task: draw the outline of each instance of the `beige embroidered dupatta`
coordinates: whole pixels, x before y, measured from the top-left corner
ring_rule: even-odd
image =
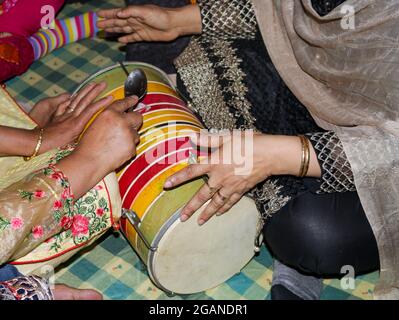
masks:
[[[351,164],[358,193],[377,240],[380,257],[380,279],[375,289],[374,299],[399,299],[399,293],[399,36],[399,0],[348,0],[324,17],[320,17],[314,10],[310,0],[253,0],[258,21],[269,53],[277,69],[287,85],[312,114],[319,125],[326,129],[336,131],[342,141],[347,156]],[[346,16],[353,11],[353,17]],[[352,21],[355,28],[349,28]]]

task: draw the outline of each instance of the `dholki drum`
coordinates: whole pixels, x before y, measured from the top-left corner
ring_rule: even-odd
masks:
[[[201,228],[196,221],[203,207],[187,222],[180,222],[179,215],[181,209],[204,183],[203,179],[192,181],[172,190],[164,191],[163,186],[166,178],[186,166],[191,158],[198,156],[189,141],[188,133],[198,132],[204,127],[178,95],[167,75],[156,67],[142,63],[125,63],[129,72],[136,68],[140,68],[147,74],[148,88],[146,95],[136,110],[143,115],[143,124],[139,132],[140,138],[136,156],[118,172],[120,191],[125,215],[121,218],[120,227],[124,234],[135,250],[147,266],[150,277],[155,284],[164,291],[182,294],[195,293],[217,286],[241,270],[254,255],[259,218],[259,214],[252,200],[245,197],[227,213],[222,216],[213,218]],[[124,82],[127,76],[120,66],[116,65],[98,72],[85,81],[79,89],[93,81],[97,82],[104,81],[108,83],[107,93],[118,99],[124,98]]]

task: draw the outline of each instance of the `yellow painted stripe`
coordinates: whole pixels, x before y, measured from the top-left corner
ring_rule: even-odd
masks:
[[[188,131],[193,132],[199,132],[199,129],[195,130],[191,127],[192,128],[188,127],[186,131],[182,131],[181,129],[174,131],[170,132],[169,130],[162,131],[162,133],[159,131],[153,133],[155,134],[150,136],[145,140],[141,139],[139,146],[137,148],[137,156],[139,156],[144,152],[154,146],[162,142],[163,141],[168,140],[174,138],[183,137],[188,135]]]
[[[147,121],[146,120],[151,118],[156,117],[163,115],[168,115],[173,117],[175,115],[184,115],[194,118],[192,119],[196,119],[196,118],[193,114],[188,111],[181,110],[177,109],[173,109],[165,108],[164,109],[160,109],[148,112],[143,114],[143,121]]]
[[[137,196],[131,208],[135,211],[140,218],[142,218],[147,209],[152,203],[160,194],[163,190],[163,186],[167,178],[187,166],[187,163],[183,162],[184,163],[179,163],[167,169],[163,172],[158,175],[159,176],[154,177],[152,181],[143,188]],[[127,237],[132,244],[136,244],[136,238],[137,234],[133,226],[129,223],[127,223],[126,234]]]

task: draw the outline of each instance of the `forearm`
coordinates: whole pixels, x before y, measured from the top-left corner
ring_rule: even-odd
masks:
[[[89,156],[81,154],[78,151],[74,151],[68,156],[62,159],[56,166],[67,176],[75,195],[76,199],[80,198],[82,196],[87,192],[106,176],[110,171],[95,159]]]
[[[176,8],[169,8],[167,9],[170,15],[172,23],[173,28],[177,30],[180,36],[200,34],[202,30],[201,14],[198,5],[187,5],[187,6]]]
[[[264,156],[272,158],[267,162],[272,163],[271,174],[274,175],[289,175],[298,176],[300,171],[302,154],[302,144],[298,136],[276,135],[273,136],[269,135],[265,135],[265,139],[271,142],[267,143],[268,147],[264,148],[264,152],[268,154]],[[321,176],[321,170],[316,153],[311,143],[309,143],[310,158],[308,171],[306,176],[320,178]]]
[[[4,126],[0,126],[0,156],[29,156],[33,153],[37,143],[38,142],[39,132],[38,130],[30,130],[14,128]]]

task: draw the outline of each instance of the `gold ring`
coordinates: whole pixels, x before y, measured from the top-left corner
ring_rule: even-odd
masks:
[[[210,190],[210,196],[211,196],[215,195],[218,191],[218,188],[210,187],[208,184],[208,186]]]
[[[221,198],[223,203],[225,203],[228,198],[224,196],[220,193],[220,188],[217,192],[218,196]]]

